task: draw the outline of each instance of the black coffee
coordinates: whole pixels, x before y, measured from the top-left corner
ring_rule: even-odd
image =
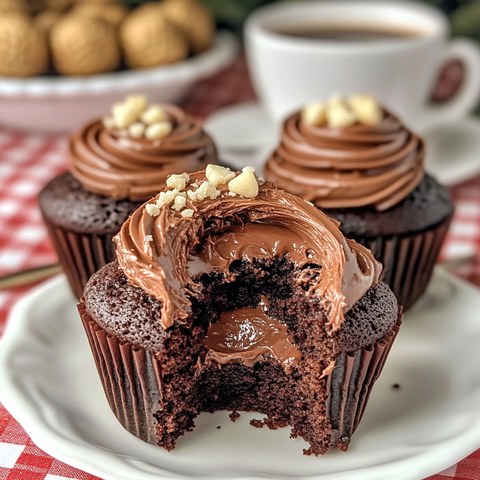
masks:
[[[398,25],[392,26],[352,26],[330,25],[297,25],[274,30],[277,33],[293,37],[342,42],[379,42],[391,40],[415,38],[423,36],[422,32],[411,29],[400,27]]]

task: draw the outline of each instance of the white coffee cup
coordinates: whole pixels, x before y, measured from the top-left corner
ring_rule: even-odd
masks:
[[[262,106],[276,123],[288,114],[308,102],[326,99],[335,94],[371,93],[415,129],[423,131],[435,125],[461,118],[473,110],[480,98],[480,50],[476,43],[467,39],[454,39],[448,42],[449,30],[448,21],[441,12],[431,6],[407,1],[366,0],[326,0],[294,3],[280,3],[266,6],[254,12],[247,21],[245,29],[247,59],[254,86]],[[379,41],[350,41],[327,40],[286,35],[281,31],[320,26],[332,27],[414,31],[420,34]],[[441,66],[450,59],[459,59],[465,66],[466,77],[460,90],[453,99],[439,106],[430,105],[429,100]]]

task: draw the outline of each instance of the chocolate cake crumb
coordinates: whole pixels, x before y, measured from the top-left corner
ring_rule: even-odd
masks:
[[[265,425],[263,421],[258,419],[252,419],[249,424],[255,428],[263,428]]]
[[[229,415],[229,417],[232,422],[236,422],[240,417],[241,416],[238,412],[234,411]]]

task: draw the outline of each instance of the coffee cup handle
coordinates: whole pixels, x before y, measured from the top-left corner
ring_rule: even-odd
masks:
[[[425,108],[425,117],[423,123],[426,129],[431,126],[462,118],[470,113],[477,105],[480,99],[480,48],[476,42],[466,38],[457,38],[450,41],[442,62],[445,63],[451,60],[459,60],[465,65],[465,76],[461,88],[452,99],[440,105],[430,105]]]

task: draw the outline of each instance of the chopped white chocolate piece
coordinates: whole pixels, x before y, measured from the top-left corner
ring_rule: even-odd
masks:
[[[157,122],[147,127],[145,133],[145,137],[150,140],[161,139],[167,137],[171,133],[172,129],[172,124],[169,122]]]
[[[327,108],[329,108],[339,106],[345,106],[345,102],[344,98],[340,95],[336,94],[338,95],[332,95],[327,101]]]
[[[124,103],[129,106],[129,107],[137,112],[139,116],[142,112],[146,110],[148,106],[148,102],[147,98],[143,95],[130,95],[128,96],[127,96]]]
[[[147,125],[151,125],[158,122],[165,122],[169,120],[167,113],[164,108],[158,105],[152,105],[141,114],[141,121]]]
[[[184,178],[187,185],[189,181],[190,183],[190,177],[188,173],[185,172],[181,174]]]
[[[229,182],[228,187],[230,191],[242,196],[249,198],[255,198],[258,194],[258,185],[256,177],[252,170],[246,170]]]
[[[339,129],[345,128],[354,125],[356,122],[356,118],[354,114],[345,106],[338,105],[327,109],[327,116],[328,124],[330,128]]]
[[[348,103],[351,109],[355,115],[359,123],[366,125],[377,125],[381,121],[383,114],[381,109],[378,103],[374,97],[370,95],[356,95],[349,98]]]
[[[327,105],[323,102],[316,102],[308,104],[304,107],[301,113],[301,118],[304,123],[308,125],[315,126],[321,126],[325,124],[327,120]]]
[[[107,116],[102,119],[102,122],[105,128],[109,128],[110,129],[114,128],[114,122],[112,117],[111,116]]]
[[[226,184],[235,177],[235,173],[229,169],[218,165],[209,164],[206,168],[206,178],[212,183],[216,186],[217,185]]]
[[[124,108],[124,103],[120,102],[117,102],[113,104],[111,111],[111,116],[114,117],[117,111],[118,111]]]
[[[168,191],[164,192],[161,192],[158,199],[156,203],[157,203],[158,206],[167,205],[173,202],[178,192],[177,188],[173,190]]]
[[[158,216],[160,213],[160,209],[158,205],[154,204],[147,204],[145,207],[146,212],[151,216],[154,217]]]
[[[151,235],[145,235],[145,237],[144,242],[147,243],[152,242],[153,240],[153,236]]]
[[[191,184],[192,188],[196,188],[195,189],[199,187],[199,183],[197,182],[195,182]]]
[[[220,194],[220,191],[216,189],[216,186],[212,182],[208,181],[204,181],[198,188],[197,190],[193,192],[195,196],[195,201],[202,201],[207,197],[213,200],[217,198]]]
[[[179,195],[175,197],[174,203],[171,208],[177,211],[179,211],[183,209],[185,207],[186,203],[186,198],[183,196]]]
[[[187,194],[191,201],[197,201],[197,198],[196,191],[189,190],[188,189]]]
[[[146,128],[144,124],[140,122],[136,122],[129,126],[128,131],[129,135],[134,138],[142,138],[145,132],[145,128]]]
[[[116,105],[113,110],[113,118],[114,126],[119,129],[124,129],[129,127],[129,126],[137,121],[139,117],[139,113],[132,108],[125,104],[121,105]]]
[[[194,213],[193,209],[185,209],[181,212],[181,216],[185,218],[190,218],[192,217]]]
[[[226,193],[228,194],[227,195],[231,197],[236,197],[237,194],[234,192],[230,191]]]
[[[183,174],[174,174],[169,177],[166,181],[166,185],[169,187],[173,188],[177,188],[179,190],[183,190],[186,186],[187,181]]]

